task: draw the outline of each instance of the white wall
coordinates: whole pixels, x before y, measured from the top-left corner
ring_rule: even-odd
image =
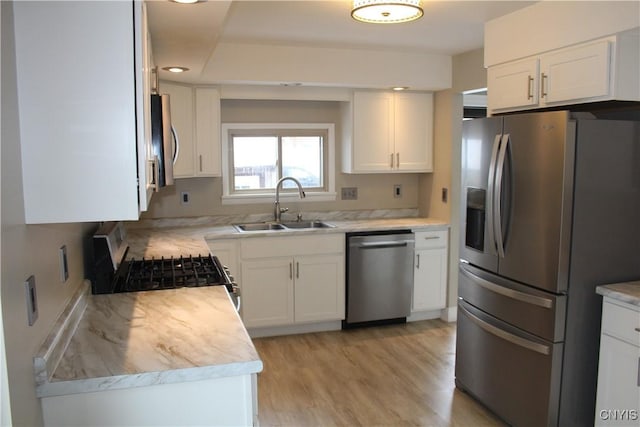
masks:
[[[95,229],[95,224],[75,224],[32,226],[25,225],[22,191],[20,145],[18,119],[12,2],[2,1],[1,52],[2,69],[1,82],[2,91],[1,234],[1,276],[0,287],[2,307],[2,320],[4,334],[12,421],[14,425],[27,426],[37,426],[43,424],[39,401],[35,394],[33,363],[32,358],[69,299],[81,284],[84,278],[84,268],[83,239]],[[39,312],[39,316],[34,326],[28,326],[25,294],[23,283],[30,275],[35,275]],[[67,245],[70,276],[65,283],[60,282],[58,264],[58,247]]]
[[[543,1],[485,23],[485,38],[484,65],[489,66],[590,40],[634,28],[640,26],[640,2],[636,1]]]

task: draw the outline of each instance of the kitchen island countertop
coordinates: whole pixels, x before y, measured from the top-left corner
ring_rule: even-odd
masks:
[[[263,365],[224,286],[205,287],[99,295],[84,295],[86,306],[66,346],[62,349],[59,363],[53,363],[53,372],[47,372],[46,361],[36,364],[36,377],[38,396],[42,397],[202,380],[230,376],[252,374],[262,371]]]
[[[627,282],[612,284],[598,286],[595,291],[601,295],[623,302],[637,306],[640,306],[640,281],[630,281],[632,282]]]

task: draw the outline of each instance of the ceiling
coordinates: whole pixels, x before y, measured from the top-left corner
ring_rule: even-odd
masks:
[[[350,17],[351,0],[247,1],[211,0],[189,5],[179,4],[166,0],[152,0],[147,2],[150,29],[155,63],[161,68],[167,66],[184,66],[191,70],[176,79],[172,74],[171,79],[193,83],[211,83],[202,72],[214,53],[218,43],[240,43],[378,50],[387,50],[454,55],[483,47],[484,22],[536,3],[531,1],[439,1],[423,0],[424,18],[410,23],[387,25],[360,23]],[[161,78],[168,78],[168,72],[161,72]]]

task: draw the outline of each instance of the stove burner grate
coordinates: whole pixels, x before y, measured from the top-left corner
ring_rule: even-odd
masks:
[[[199,256],[176,257],[155,259],[129,260],[124,262],[118,272],[117,282],[114,292],[129,292],[190,287],[225,285],[231,291],[231,282],[219,260],[213,255]]]

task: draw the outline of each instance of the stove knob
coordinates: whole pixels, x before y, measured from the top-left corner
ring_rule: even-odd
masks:
[[[233,275],[228,275],[229,279],[231,282],[235,282],[235,279]]]

